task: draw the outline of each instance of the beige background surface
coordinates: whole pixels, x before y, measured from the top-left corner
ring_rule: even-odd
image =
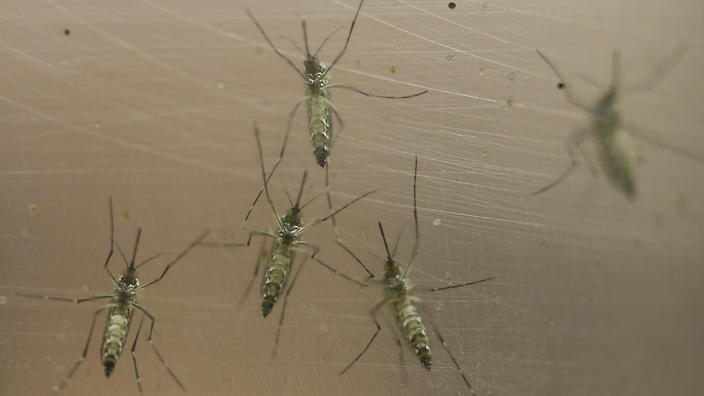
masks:
[[[372,99],[341,90],[333,98],[348,126],[331,157],[333,198],[339,203],[374,187],[378,193],[339,216],[344,238],[381,277],[383,249],[375,223],[381,219],[392,236],[411,220],[412,155],[419,156],[418,201],[422,242],[413,281],[433,287],[496,275],[490,284],[426,295],[420,309],[439,327],[480,395],[689,395],[702,389],[702,309],[703,165],[704,149],[702,6],[701,1],[459,1],[452,11],[443,0],[369,0],[364,6],[348,52],[332,75],[333,80],[386,94],[405,94],[428,88],[428,95],[407,101]],[[274,163],[289,110],[303,92],[301,80],[268,47],[243,10],[250,7],[278,46],[301,62],[294,48],[281,34],[301,43],[300,20],[307,19],[312,46],[352,19],[355,0],[246,2],[138,0],[56,1],[1,0],[0,15],[0,395],[47,395],[80,355],[94,306],[16,298],[17,292],[79,297],[109,291],[112,286],[100,267],[108,248],[108,195],[115,197],[117,242],[129,251],[138,225],[144,228],[140,257],[179,250],[206,228],[214,229],[213,241],[242,241],[247,234],[238,227],[260,183],[251,124],[257,120],[262,130],[267,165]],[[159,318],[154,340],[192,395],[271,394],[313,395],[462,394],[467,390],[434,336],[435,366],[427,373],[405,348],[403,365],[390,332],[395,330],[391,312],[383,309],[383,331],[363,359],[343,377],[336,375],[374,333],[367,312],[382,293],[376,286],[360,289],[309,261],[292,293],[276,360],[270,357],[280,305],[264,320],[256,293],[238,305],[251,275],[258,247],[246,249],[198,249],[176,266],[162,283],[146,291],[141,301]],[[612,48],[622,49],[625,81],[639,81],[687,37],[695,44],[658,88],[623,99],[623,117],[637,124],[647,139],[637,139],[639,198],[630,203],[600,175],[593,177],[586,165],[555,190],[533,198],[530,192],[550,181],[570,163],[562,145],[569,133],[586,120],[555,88],[556,78],[533,50],[538,46],[572,77],[581,73],[602,82],[608,81]],[[323,190],[323,174],[314,163],[303,114],[298,114],[284,165],[272,186],[278,207],[287,206],[281,179],[293,191],[304,168],[310,171],[308,198]],[[131,359],[125,354],[111,379],[104,379],[95,344],[64,395],[137,394]],[[146,396],[181,394],[145,342],[140,341],[137,351]],[[357,278],[365,275],[354,262],[331,243],[329,224],[308,231],[305,238],[322,246],[321,257]],[[269,208],[259,204],[248,227],[260,230],[274,224]],[[331,60],[344,42],[344,33],[337,33],[322,52],[321,58]],[[143,281],[160,273],[165,258],[144,268]],[[326,212],[323,199],[306,209],[308,219]],[[407,259],[413,239],[406,231],[398,257]],[[597,94],[588,84],[580,84],[580,94]],[[592,144],[584,147],[594,163],[598,159]]]

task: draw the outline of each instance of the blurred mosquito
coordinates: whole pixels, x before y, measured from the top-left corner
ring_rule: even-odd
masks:
[[[71,379],[86,357],[97,318],[102,311],[109,310],[104,331],[100,355],[101,363],[106,377],[110,377],[113,372],[125,345],[135,309],[140,311],[151,320],[148,341],[157,357],[180,388],[185,391],[185,387],[168,365],[152,341],[152,337],[156,319],[146,308],[138,303],[139,294],[146,288],[162,280],[171,267],[182,258],[210,232],[206,231],[202,234],[170,262],[166,266],[160,276],[143,285],[139,285],[137,269],[164,253],[153,256],[135,266],[136,257],[142,229],[138,229],[132,257],[129,263],[118,245],[118,250],[126,266],[119,278],[115,278],[108,265],[114,251],[114,226],[112,197],[109,201],[110,213],[110,250],[104,264],[104,269],[116,288],[112,294],[101,295],[78,299],[17,293],[18,296],[77,303],[95,300],[108,299],[112,301],[94,312],[93,318],[86,343],[82,354],[62,382],[54,387],[54,393],[58,393]],[[140,394],[144,394],[137,365],[135,352],[137,341],[140,335],[144,318],[143,316],[131,347],[131,352],[134,364],[136,379]]]
[[[424,368],[430,370],[432,363],[432,355],[427,328],[416,306],[420,302],[419,293],[433,292],[479,284],[494,279],[493,277],[465,283],[435,288],[418,288],[412,285],[408,277],[413,266],[419,245],[419,236],[416,197],[417,173],[418,166],[416,156],[413,183],[413,206],[415,241],[412,252],[407,265],[403,268],[399,262],[394,259],[399,242],[401,234],[397,238],[393,251],[390,251],[381,221],[378,224],[386,253],[383,280],[374,282],[384,286],[384,297],[374,305],[369,314],[377,327],[374,334],[363,349],[339,374],[343,374],[357,362],[369,348],[381,330],[381,326],[376,317],[377,311],[386,304],[392,304],[398,321],[400,333],[405,340]],[[460,374],[470,391],[474,394],[474,391],[468,379],[440,333],[436,327],[436,332],[441,344],[450,357],[456,369]]]
[[[278,50],[273,44],[264,30],[248,8],[246,12],[260,31],[271,48],[295,70],[303,80],[305,84],[305,96],[295,104],[289,115],[284,142],[280,155],[283,156],[291,127],[293,118],[301,103],[305,102],[308,112],[309,130],[316,160],[319,166],[325,167],[330,151],[341,134],[344,127],[344,123],[340,115],[330,99],[330,88],[337,88],[347,89],[369,97],[393,99],[402,99],[416,97],[429,91],[425,90],[411,95],[401,96],[386,96],[372,94],[348,85],[331,84],[329,80],[330,70],[339,62],[346,50],[364,0],[361,0],[352,22],[343,48],[330,65],[328,66],[317,58],[319,52],[335,31],[325,38],[321,44],[313,54],[310,53],[305,19],[302,24],[305,52],[298,45],[294,44],[304,57],[304,67],[302,71],[297,68],[292,60]],[[333,139],[332,135],[332,113],[337,119],[341,127]]]
[[[573,133],[566,143],[566,150],[571,160],[571,165],[556,179],[533,193],[535,195],[548,191],[562,182],[576,170],[579,164],[576,150],[580,149],[580,145],[589,137],[596,137],[599,146],[602,166],[612,184],[621,190],[628,199],[633,200],[636,195],[635,169],[637,157],[629,132],[634,133],[634,127],[624,125],[617,107],[618,101],[623,93],[632,93],[644,91],[654,88],[661,82],[689,49],[689,44],[685,43],[679,46],[667,60],[656,69],[651,77],[643,82],[627,87],[621,87],[621,75],[620,54],[618,50],[613,50],[612,61],[611,82],[609,86],[594,104],[589,104],[579,100],[573,93],[572,86],[556,66],[539,49],[535,50],[553,71],[559,79],[558,88],[564,91],[567,102],[587,112],[591,118],[590,125]],[[599,89],[598,84],[588,79],[585,80]]]
[[[284,215],[280,216],[269,193],[268,181],[279,166],[281,158],[277,160],[268,177],[265,170],[259,131],[255,124],[254,134],[256,139],[265,194],[277,222],[277,231],[251,231],[247,243],[249,247],[253,236],[258,235],[272,238],[273,242],[268,255],[261,286],[262,302],[262,313],[265,318],[269,315],[286,286],[295,256],[295,252],[298,247],[305,247],[313,251],[310,257],[315,257],[319,249],[317,246],[305,241],[301,240],[302,233],[306,228],[322,222],[362,199],[375,192],[375,189],[357,197],[336,210],[332,211],[326,216],[315,219],[305,225],[302,216],[302,209],[319,196],[314,197],[305,204],[301,205],[301,200],[307,176],[307,171],[304,173],[295,203],[288,196],[291,207]],[[286,292],[285,299],[289,296],[296,279],[304,264],[301,264]],[[279,334],[285,311],[286,300],[281,313],[275,348],[278,344]],[[262,254],[260,254],[255,268],[254,277],[258,275]]]

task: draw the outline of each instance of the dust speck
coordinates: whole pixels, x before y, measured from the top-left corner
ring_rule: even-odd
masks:
[[[432,223],[434,226],[438,226],[442,224],[442,222],[440,218],[435,218]]]
[[[123,220],[127,221],[131,220],[131,215],[128,210],[126,210],[122,212],[121,216]]]
[[[389,71],[391,74],[395,74],[396,72],[396,67],[392,65],[391,67],[390,65]]]
[[[0,296],[0,305],[5,305],[7,302],[7,297],[5,296]]]
[[[36,213],[38,210],[38,205],[33,203],[32,202],[29,206],[29,209],[31,213]]]
[[[218,81],[216,85],[218,89],[224,89],[225,87],[225,83],[221,81]]]
[[[510,72],[508,75],[508,79],[511,81],[514,81],[516,76],[514,72]]]
[[[454,58],[454,54],[448,54],[446,58],[448,62],[453,60]]]
[[[64,32],[65,35],[68,36],[72,33],[71,32],[69,29],[65,29]]]
[[[81,286],[82,291],[87,292],[91,291],[90,290],[90,288],[86,285],[82,285],[84,286]]]
[[[456,3],[454,2],[449,2],[448,4],[448,8],[451,9],[455,9],[456,7]]]

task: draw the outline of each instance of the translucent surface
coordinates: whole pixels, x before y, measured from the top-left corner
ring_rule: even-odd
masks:
[[[700,1],[457,1],[455,10],[442,1],[369,0],[364,6],[345,57],[331,74],[332,80],[382,94],[401,95],[428,88],[429,94],[409,100],[372,99],[340,89],[332,97],[347,126],[331,156],[333,198],[337,205],[375,187],[379,192],[339,215],[342,236],[380,279],[384,249],[375,223],[382,220],[392,240],[411,219],[413,154],[419,157],[418,199],[421,241],[413,282],[432,287],[495,276],[491,283],[425,295],[420,309],[439,328],[479,395],[541,395],[694,394],[702,388],[703,205],[704,112],[702,24],[704,7]],[[251,125],[256,121],[262,130],[266,165],[272,165],[279,150],[288,112],[304,92],[299,76],[269,48],[243,10],[248,5],[281,50],[301,64],[301,56],[281,34],[301,43],[300,19],[306,19],[313,48],[335,29],[349,24],[357,4],[354,0],[241,2],[140,0],[52,1],[0,1],[0,219],[0,395],[47,395],[79,358],[96,304],[90,306],[15,297],[15,292],[77,297],[108,292],[113,288],[101,268],[109,246],[108,195],[115,200],[117,242],[129,252],[138,225],[144,230],[139,257],[180,250],[206,228],[212,228],[214,241],[243,242],[247,234],[239,225],[261,182]],[[154,341],[192,395],[268,394],[317,395],[400,394],[464,394],[466,387],[433,333],[434,365],[428,373],[405,347],[400,361],[392,312],[381,310],[382,332],[364,357],[344,377],[337,374],[362,348],[376,329],[367,314],[382,292],[376,285],[361,289],[308,260],[289,300],[277,359],[271,357],[281,303],[263,320],[256,291],[238,305],[251,277],[260,241],[250,248],[199,248],[190,254],[140,299],[157,318]],[[553,73],[534,51],[539,47],[577,84],[576,91],[592,99],[599,93],[579,75],[607,84],[613,48],[621,48],[625,81],[641,81],[685,39],[693,47],[657,88],[622,100],[623,117],[638,126],[638,198],[631,203],[603,177],[593,143],[583,146],[597,174],[594,178],[586,162],[562,185],[537,197],[529,194],[554,179],[569,163],[563,141],[588,121],[580,111],[566,103]],[[323,191],[323,173],[314,162],[303,111],[296,118],[284,163],[271,188],[281,211],[288,206],[281,180],[294,191],[305,168],[310,172],[306,198]],[[110,380],[105,380],[98,358],[100,330],[96,329],[88,358],[62,394],[138,395],[130,354],[125,352]],[[146,396],[182,393],[142,338],[136,352]],[[321,247],[320,258],[360,280],[366,273],[333,243],[329,223],[306,230],[305,238]],[[265,229],[275,224],[270,210],[261,202],[246,229]],[[329,62],[345,42],[341,31],[327,43],[320,56]],[[143,267],[142,283],[160,274],[167,257]],[[303,214],[309,219],[326,213],[325,199],[317,199]],[[407,260],[413,240],[407,227],[397,257]],[[115,256],[112,266],[118,272],[121,259]]]

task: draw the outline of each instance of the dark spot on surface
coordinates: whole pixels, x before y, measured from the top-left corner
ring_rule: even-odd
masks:
[[[560,89],[560,90],[565,88],[566,84],[564,82],[560,82],[557,84],[557,88]]]
[[[452,2],[449,2],[448,4],[448,8],[451,9],[455,9],[456,7],[456,3]]]
[[[70,31],[69,29],[65,29],[64,32],[65,35],[68,36],[72,33]]]

